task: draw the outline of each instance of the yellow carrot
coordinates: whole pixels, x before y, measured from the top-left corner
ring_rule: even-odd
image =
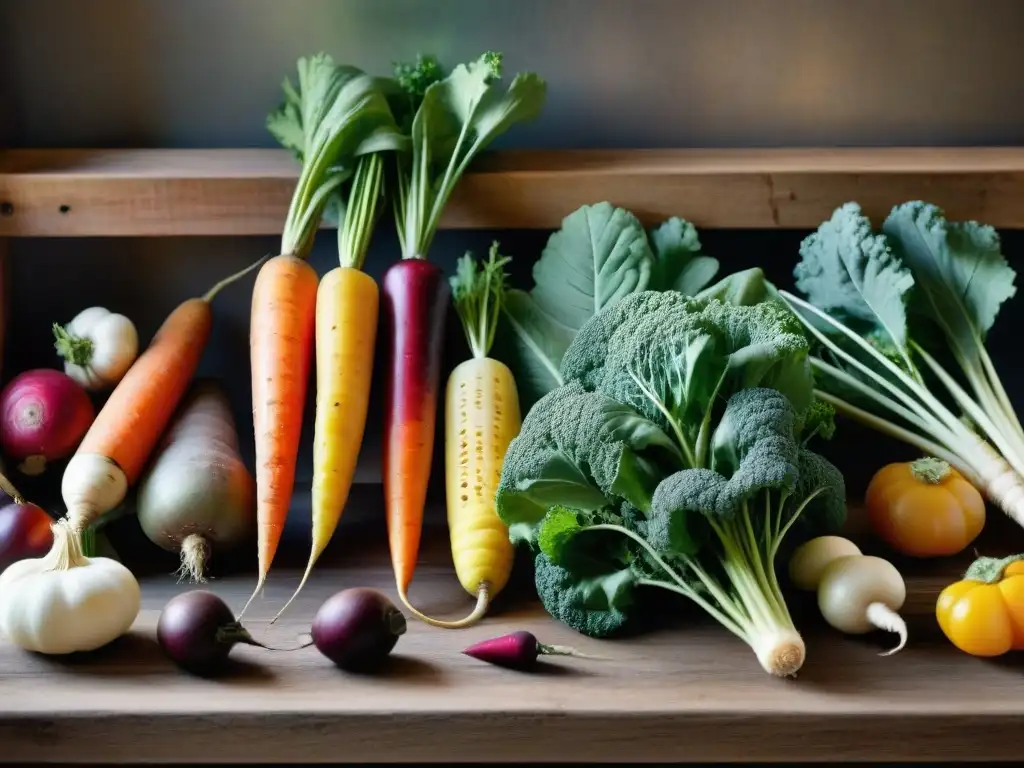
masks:
[[[346,503],[355,472],[365,427],[372,376],[380,291],[374,279],[360,270],[377,217],[383,182],[383,160],[379,153],[361,157],[353,179],[351,193],[339,231],[339,251],[341,264],[323,276],[317,291],[315,333],[317,395],[313,443],[312,516],[312,539],[310,559],[296,591],[273,620],[281,616],[305,585],[315,564],[334,534]]]
[[[468,626],[484,616],[492,599],[504,588],[510,576],[514,553],[507,529],[496,513],[494,500],[507,447],[520,430],[521,420],[516,383],[507,365],[488,357],[494,336],[504,289],[504,265],[509,259],[498,257],[495,242],[480,272],[468,253],[459,263],[456,276],[451,280],[453,300],[473,356],[453,369],[447,384],[445,410],[445,467],[449,534],[456,574],[464,589],[478,599],[474,610],[462,620],[447,622],[429,617],[410,607],[415,616],[435,626],[452,629]]]

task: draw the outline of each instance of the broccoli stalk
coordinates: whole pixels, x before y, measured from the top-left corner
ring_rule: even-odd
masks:
[[[621,525],[599,524],[579,529],[582,531],[613,531],[627,536],[637,544],[661,572],[637,579],[636,585],[666,589],[692,600],[724,627],[751,647],[765,671],[780,678],[795,675],[805,660],[805,645],[793,622],[775,572],[775,559],[783,539],[795,521],[818,494],[826,490],[824,485],[808,496],[792,512],[787,495],[764,494],[763,517],[753,510],[759,508],[756,502],[744,502],[737,518],[711,524],[721,549],[720,564],[726,578],[720,580],[691,555],[674,558],[683,566],[677,569],[668,564],[646,540]]]

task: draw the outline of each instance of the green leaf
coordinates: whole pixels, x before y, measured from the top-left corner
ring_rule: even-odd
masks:
[[[701,246],[697,232],[693,224],[677,217],[673,217],[650,232],[650,243],[655,259],[651,287],[656,290],[675,290],[688,295],[695,295],[711,281],[718,272],[719,264],[716,259],[701,254]]]
[[[883,230],[916,278],[920,300],[912,306],[944,330],[950,343],[967,360],[975,360],[988,332],[994,323],[1003,302],[1015,295],[1015,273],[1002,254],[999,236],[993,228],[973,222],[949,224],[938,207],[921,202],[912,202],[895,207],[883,225]]]
[[[546,393],[563,382],[559,370],[564,353],[583,324],[603,309],[628,294],[646,289],[651,278],[654,258],[641,223],[630,213],[606,202],[580,208],[564,219],[560,230],[552,234],[533,270],[534,286],[530,292],[508,291],[504,313],[512,341],[504,350],[504,359],[515,375],[524,413]]]
[[[627,211],[604,202],[595,205],[583,206],[564,219],[560,230],[552,234],[540,258],[533,268],[533,275],[536,285],[530,293],[539,309],[566,327],[576,330],[591,317],[624,296],[647,289],[651,277],[653,258],[644,230],[638,219]]]
[[[696,298],[702,300],[716,299],[724,303],[740,306],[751,306],[767,300],[774,300],[781,301],[775,286],[767,280],[761,268],[756,267],[730,274],[697,294]]]
[[[529,293],[516,289],[506,291],[503,309],[502,337],[506,340],[501,356],[514,372],[522,411],[526,412],[545,394],[563,383],[560,371],[561,360],[575,334],[574,330],[561,324],[538,308]]]
[[[369,152],[406,149],[407,142],[398,129],[381,88],[382,81],[355,67],[339,65],[328,55],[321,53],[310,57],[300,58],[297,63],[298,85],[294,86],[286,79],[283,85],[284,97],[280,106],[268,115],[267,126],[270,133],[301,162],[302,166],[282,232],[281,253],[302,256],[308,253],[329,201],[334,198],[330,208],[331,216],[340,216],[340,204],[337,198],[341,185],[353,174],[358,155]]]
[[[412,155],[409,163],[401,166],[400,171],[409,175],[405,205],[396,209],[404,258],[424,257],[429,249],[444,209],[453,190],[471,161],[495,139],[515,123],[535,119],[540,113],[546,98],[546,83],[534,73],[517,74],[506,91],[497,87],[501,74],[501,55],[489,51],[475,61],[455,67],[447,77],[428,86],[412,122]]]
[[[880,332],[889,339],[909,368],[908,336],[906,306],[915,281],[910,269],[893,253],[885,236],[873,233],[870,223],[856,203],[847,203],[836,210],[830,220],[823,223],[815,233],[805,238],[800,249],[802,259],[794,270],[797,288],[807,296],[808,301],[864,336]],[[823,330],[834,334],[835,329],[825,324],[820,324]]]
[[[572,457],[559,450],[550,450],[545,453],[543,461],[537,462],[530,476],[518,479],[513,488],[499,489],[497,496],[497,507],[500,518],[508,526],[510,539],[515,544],[535,541],[538,532],[537,528],[549,508],[559,505],[585,511],[591,511],[601,509],[608,504],[608,499],[581,467],[576,464]]]
[[[576,510],[563,506],[555,506],[548,510],[538,530],[537,540],[540,551],[557,564],[562,561],[562,554],[569,543],[583,528],[580,522]]]

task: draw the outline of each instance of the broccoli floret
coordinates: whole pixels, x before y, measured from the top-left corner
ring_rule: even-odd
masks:
[[[516,438],[510,443],[504,459],[496,498],[497,514],[509,527],[512,541],[533,541],[536,527],[550,506],[564,504],[581,511],[598,510],[624,497],[640,508],[646,508],[666,466],[678,465],[678,452],[670,438],[629,408],[597,392],[586,392],[577,381],[550,391],[529,411]]]
[[[759,386],[776,388],[789,398],[798,414],[811,407],[813,379],[808,360],[809,346],[798,320],[780,303],[772,301],[750,306],[731,305],[714,299],[696,300],[675,292],[645,291],[624,298],[583,325],[563,359],[562,374],[566,381],[577,380],[584,388],[600,391],[618,402],[625,403],[675,437],[690,466],[699,465],[703,447],[699,442],[701,431],[715,405],[716,395]]]
[[[535,583],[538,595],[546,611],[554,618],[581,633],[593,637],[605,637],[613,634],[623,628],[629,618],[626,612],[632,603],[633,575],[628,567],[604,576],[595,578],[581,578],[568,570],[552,563],[546,555],[539,553],[535,559]]]
[[[681,294],[671,291],[641,291],[624,297],[587,320],[580,328],[563,356],[561,364],[561,374],[564,382],[578,381],[587,389],[594,389],[604,374],[611,339],[630,317],[658,317],[666,315],[666,309],[675,306]]]
[[[845,523],[847,512],[845,480],[842,473],[824,457],[805,448],[801,448],[797,454],[798,481],[789,503],[790,515],[795,513],[797,506],[814,494],[794,524],[789,537],[793,542],[816,536],[833,534],[839,531]]]

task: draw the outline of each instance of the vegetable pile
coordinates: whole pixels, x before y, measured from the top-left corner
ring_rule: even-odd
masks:
[[[326,661],[350,673],[379,671],[408,630],[407,614],[430,626],[456,630],[483,620],[511,579],[517,545],[533,560],[535,592],[551,617],[594,639],[650,623],[656,606],[687,598],[747,646],[769,675],[792,678],[806,662],[806,647],[782,587],[813,593],[823,621],[844,634],[896,633],[895,654],[908,643],[906,582],[895,565],[838,535],[847,518],[847,484],[841,471],[814,449],[849,417],[921,453],[878,469],[864,493],[867,520],[880,543],[911,558],[949,558],[975,544],[986,522],[986,499],[1024,526],[1024,430],[986,347],[986,337],[1016,287],[996,231],[978,222],[951,222],[937,206],[919,200],[896,205],[877,229],[855,202],[846,202],[800,244],[793,291],[778,288],[756,267],[721,277],[692,223],[675,216],[649,229],[633,213],[603,201],[567,214],[535,263],[529,289],[512,288],[498,241],[480,260],[467,251],[450,276],[429,257],[452,194],[476,158],[512,127],[538,118],[547,98],[546,82],[530,71],[503,78],[501,53],[489,51],[448,71],[433,56],[422,56],[382,78],[322,53],[300,59],[266,128],[300,166],[277,251],[175,307],[144,348],[131,319],[103,307],[89,307],[53,329],[56,368],[26,370],[0,390],[0,450],[26,475],[67,458],[60,486],[67,514],[55,521],[0,474],[0,488],[14,501],[0,510],[0,632],[15,646],[49,655],[97,650],[132,629],[141,608],[140,585],[126,565],[93,553],[93,533],[134,499],[138,526],[152,544],[179,554],[181,579],[204,582],[210,557],[256,535],[256,586],[238,614],[212,591],[184,591],[165,605],[156,627],[157,642],[173,664],[194,675],[218,675],[237,644],[276,650],[258,641],[240,621],[268,580],[291,504],[310,376],[315,373],[310,539],[304,573],[270,624],[296,603],[341,524],[367,428],[372,387],[379,366],[383,398],[383,516],[397,599],[367,587],[344,588],[320,604],[310,622],[310,642]],[[978,559],[935,603],[936,621],[955,648],[980,657],[1024,649],[1024,557]],[[214,320],[211,303],[220,291],[258,268],[251,296],[250,341],[254,472],[246,468],[228,394],[216,381],[195,379]],[[455,577],[476,603],[462,618],[443,621],[414,606],[409,594],[417,565],[439,408],[442,404],[447,518]],[[532,670],[543,655],[599,659],[520,630],[471,644],[463,654],[507,669]],[[378,225],[390,209],[400,250],[378,283],[364,268]],[[324,221],[336,227],[338,264],[321,277],[307,259]],[[467,343],[440,394],[449,315],[456,315]]]
[[[841,473],[804,444],[811,435],[830,429],[831,412],[813,399],[807,342],[791,314],[774,302],[749,307],[691,298],[677,292],[642,291],[623,298],[582,325],[562,359],[561,375],[566,383],[541,398],[527,416],[506,457],[497,496],[498,511],[515,541],[526,543],[535,551],[536,583],[541,600],[552,615],[588,635],[607,635],[622,627],[631,616],[635,589],[656,586],[688,597],[749,645],[766,671],[783,677],[796,673],[804,662],[804,644],[793,624],[775,574],[774,561],[789,530],[802,535],[836,530],[845,519],[845,488]]]

